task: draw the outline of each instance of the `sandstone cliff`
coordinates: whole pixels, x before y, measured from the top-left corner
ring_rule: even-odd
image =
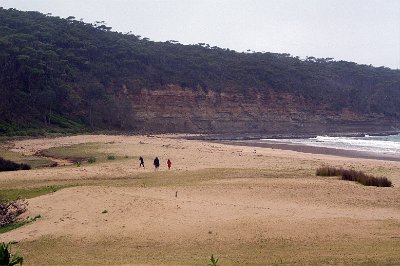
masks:
[[[132,112],[130,124],[134,126],[135,130],[146,132],[182,132],[205,133],[273,133],[283,134],[337,132],[378,132],[396,130],[400,128],[396,122],[388,120],[382,114],[374,114],[367,116],[355,113],[345,109],[337,108],[338,111],[329,110],[325,105],[316,106],[302,97],[284,93],[277,93],[272,90],[265,90],[261,92],[257,90],[248,90],[244,93],[233,89],[220,92],[212,90],[205,91],[201,89],[193,90],[174,85],[169,85],[163,88],[155,89],[141,89],[139,93],[131,94],[126,90],[124,96],[128,98],[131,105]]]
[[[0,135],[34,135],[46,132],[79,132],[87,130],[111,130],[148,133],[157,132],[234,133],[265,133],[290,134],[336,132],[379,132],[399,129],[400,117],[400,70],[364,65],[327,58],[309,57],[303,60],[295,56],[267,52],[243,53],[202,44],[196,45],[185,45],[173,42],[156,42],[130,34],[114,32],[104,25],[97,26],[72,19],[62,19],[38,13],[4,9],[0,8],[0,107]]]

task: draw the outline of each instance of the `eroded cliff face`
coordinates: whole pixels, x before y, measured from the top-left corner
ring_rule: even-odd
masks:
[[[211,90],[205,91],[201,89],[193,90],[174,85],[169,85],[163,88],[155,89],[141,89],[139,93],[131,93],[124,89],[124,96],[129,99],[133,113],[130,117],[130,124],[134,126],[135,130],[143,132],[180,132],[203,133],[262,133],[285,134],[336,132],[379,132],[398,129],[398,123],[388,120],[382,115],[378,114],[366,115],[354,113],[338,108],[338,111],[332,111],[322,105],[316,106],[303,98],[288,94],[278,93],[268,89],[263,92],[247,89],[245,93],[237,90],[229,89],[219,92]]]

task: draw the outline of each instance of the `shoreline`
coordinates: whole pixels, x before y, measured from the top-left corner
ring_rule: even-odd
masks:
[[[323,133],[319,132],[309,133],[272,133],[266,134],[268,133],[239,133],[225,134],[227,133],[219,134],[196,134],[192,136],[185,136],[182,138],[189,140],[198,140],[218,142],[221,141],[251,141],[263,139],[295,139],[310,138],[314,138],[318,136],[341,137],[364,137],[368,135],[371,136],[385,136],[396,135],[400,134],[400,131],[396,130],[396,131],[367,132],[327,132]]]
[[[238,146],[245,146],[267,148],[274,149],[287,150],[305,153],[314,154],[330,155],[343,157],[354,158],[368,159],[388,161],[400,161],[400,157],[396,157],[395,155],[383,154],[379,154],[371,152],[358,151],[352,150],[339,149],[323,147],[318,147],[306,145],[289,143],[271,143],[266,142],[262,143],[252,140],[245,141],[223,140],[218,140],[216,141],[210,141],[217,143]]]

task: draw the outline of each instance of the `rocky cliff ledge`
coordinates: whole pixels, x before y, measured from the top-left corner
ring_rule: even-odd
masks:
[[[330,110],[323,105],[315,106],[305,99],[291,94],[277,93],[271,90],[263,92],[256,90],[248,90],[244,92],[236,90],[226,90],[219,92],[211,90],[205,91],[201,89],[194,90],[171,85],[158,89],[143,89],[133,95],[125,92],[133,110],[130,123],[139,131],[164,132],[220,133],[278,133],[282,134],[340,132],[377,132],[398,130],[400,125],[399,121],[387,120],[383,114],[371,114],[365,115],[348,111],[344,109]]]

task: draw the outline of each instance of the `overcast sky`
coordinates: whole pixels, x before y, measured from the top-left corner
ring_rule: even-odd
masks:
[[[83,18],[85,22],[104,21],[116,31],[133,33],[157,41],[176,40],[185,44],[195,44],[201,42],[238,51],[249,50],[287,53],[304,58],[306,56],[327,57],[377,66],[385,66],[396,69],[400,69],[400,0],[245,0],[87,0],[0,0],[0,6],[7,8],[15,8],[21,10],[33,10],[62,17],[74,16],[78,19]]]

